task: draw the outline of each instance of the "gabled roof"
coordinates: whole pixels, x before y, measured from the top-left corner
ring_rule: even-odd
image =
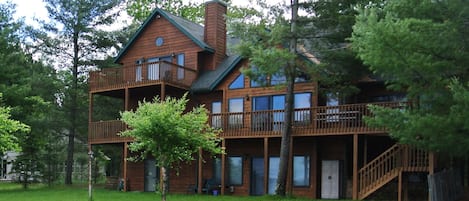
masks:
[[[206,51],[214,52],[214,49],[204,42],[204,27],[198,24],[177,16],[170,14],[170,13],[158,8],[156,8],[148,18],[144,22],[130,40],[119,53],[113,62],[118,62],[121,58],[141,35],[147,26],[151,23],[153,19],[157,18],[162,17],[166,19],[180,31],[188,37],[201,48]]]

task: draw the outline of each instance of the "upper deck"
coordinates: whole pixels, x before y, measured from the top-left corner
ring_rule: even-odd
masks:
[[[165,61],[159,61],[157,62],[143,62],[140,64],[111,68],[105,68],[98,71],[94,71],[90,72],[89,85],[90,89],[90,93],[93,93],[120,89],[162,84],[162,82],[185,89],[188,89],[197,77],[197,71],[189,68]]]

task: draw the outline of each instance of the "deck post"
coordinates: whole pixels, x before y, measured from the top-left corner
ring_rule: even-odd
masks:
[[[292,195],[293,191],[292,186],[293,188],[293,178],[292,180],[293,174],[292,176],[293,172],[293,138],[294,137],[290,136],[289,154],[289,156],[287,174],[287,182],[286,189],[289,194]]]
[[[202,171],[203,166],[202,168],[203,163],[202,156],[202,148],[199,148],[198,159],[198,167],[197,186],[197,193],[200,194],[202,193],[203,183],[203,181],[202,176],[203,178]]]
[[[91,93],[89,93],[89,110],[88,121],[89,119],[88,123],[89,123],[93,122],[92,117],[93,119],[93,114],[92,116],[93,110],[93,94]]]
[[[220,191],[221,195],[224,195],[225,193],[225,178],[226,170],[225,172],[226,164],[226,155],[223,153],[222,152],[221,159],[221,184]],[[226,140],[224,139],[222,139],[222,150],[226,150],[225,145],[226,147]]]
[[[429,174],[432,175],[434,174],[434,171],[435,167],[434,169],[435,163],[435,157],[433,152],[430,152],[429,155]]]
[[[129,88],[125,88],[125,94],[124,105],[124,109],[125,111],[129,111],[129,98],[130,100],[129,95],[130,97],[129,92]]]
[[[123,151],[123,178],[124,186],[123,191],[126,192],[128,187],[127,184],[128,181],[127,176],[127,158],[128,146],[127,142],[124,142]]]
[[[165,82],[162,82],[161,85],[161,101],[164,101],[166,97],[165,88],[166,90]]]
[[[363,137],[363,141],[364,139],[363,144],[363,167],[366,163],[367,165],[367,155],[368,149],[367,145],[368,143],[368,139],[366,135],[364,136]]]
[[[402,171],[399,171],[398,182],[398,199],[397,199],[398,201],[402,201]]]
[[[317,145],[317,140],[316,137],[313,143],[313,147],[312,160],[311,169],[313,170],[311,173],[311,179],[312,183],[311,187],[312,199],[316,199],[317,197],[317,185],[318,187],[317,180],[318,182],[317,175],[317,171],[314,170],[318,168],[317,164],[318,164],[317,160],[318,162]]]
[[[353,136],[353,166],[352,191],[352,198],[355,200],[359,199],[358,198],[358,158],[358,134],[355,133]]]
[[[268,172],[269,162],[269,138],[265,137],[264,140],[264,154],[263,152],[264,160],[264,194],[268,194],[268,180],[269,176]]]

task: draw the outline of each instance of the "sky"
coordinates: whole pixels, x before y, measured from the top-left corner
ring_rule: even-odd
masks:
[[[15,18],[24,17],[25,17],[25,22],[30,25],[34,25],[35,23],[33,19],[36,18],[42,19],[46,20],[48,15],[43,0],[9,0],[12,2],[16,4],[17,4]],[[249,5],[249,0],[233,0],[233,4],[241,6],[245,6]],[[268,0],[269,5],[270,4],[276,4],[280,2],[291,1],[289,0]],[[196,2],[204,2],[207,0],[187,0],[189,3],[189,1]],[[4,3],[8,1],[6,0],[0,0],[0,3]]]

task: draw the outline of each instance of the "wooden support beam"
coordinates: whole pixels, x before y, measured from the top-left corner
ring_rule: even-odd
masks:
[[[221,184],[220,191],[221,195],[224,195],[225,193],[225,186],[226,168],[226,154],[222,154],[221,157]],[[225,150],[226,150],[225,148],[226,144],[226,140],[224,139],[222,139],[222,149]]]
[[[353,169],[352,194],[352,198],[355,200],[359,199],[358,198],[358,158],[358,134],[354,134],[353,137]]]
[[[287,176],[286,187],[286,192],[292,195],[293,190],[292,185],[293,187],[293,180],[292,182],[293,174],[293,138],[294,137],[290,136],[290,140],[288,162]]]
[[[402,194],[403,198],[401,198],[405,201],[408,201],[409,200],[408,191],[408,176],[403,173],[405,172],[401,171],[402,177]]]
[[[311,175],[311,188],[312,198],[315,199],[317,198],[317,189],[318,183],[317,185],[318,178],[317,180],[318,156],[317,152],[318,146],[316,140],[313,143],[313,150],[311,158],[311,169],[310,167]]]
[[[165,82],[162,82],[161,85],[161,92],[160,97],[161,95],[161,100],[164,101],[166,97],[166,95],[165,91],[166,87]]]
[[[128,155],[127,157],[128,150],[128,146],[127,142],[124,142],[123,149],[123,178],[124,186],[123,191],[126,192],[128,188],[127,183],[128,182],[127,175],[127,161]]]
[[[435,166],[435,156],[433,152],[430,152],[429,155],[429,174],[432,175],[434,174]]]
[[[267,138],[264,138],[264,155],[263,153],[264,159],[264,194],[267,194],[268,192],[268,180],[269,176],[268,172],[269,162],[269,138],[265,137]]]
[[[367,164],[367,159],[368,145],[367,147],[368,143],[368,140],[367,135],[363,135],[363,141],[364,139],[363,144],[363,166]]]
[[[198,180],[197,189],[197,193],[200,194],[202,193],[203,183],[202,167],[203,163],[202,155],[203,153],[201,152],[203,152],[201,148],[199,148],[198,159],[198,174],[197,178]]]
[[[399,171],[398,182],[398,201],[402,201],[402,171]]]
[[[88,120],[89,123],[93,121],[92,117],[93,118],[92,112],[93,114],[93,102],[94,104],[93,98],[93,94],[91,93],[89,93],[89,113],[88,118],[89,122]]]
[[[129,88],[125,88],[125,93],[124,97],[125,95],[124,102],[124,109],[125,111],[129,111],[129,106],[130,108],[129,104],[130,96],[129,92]]]

